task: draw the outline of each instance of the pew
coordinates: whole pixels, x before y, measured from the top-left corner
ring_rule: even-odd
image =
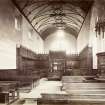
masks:
[[[69,83],[73,82],[78,83],[78,82],[82,82],[86,79],[82,76],[63,76],[62,79],[62,83]]]
[[[93,100],[96,99],[96,102],[99,98],[100,100],[105,98],[105,95],[97,96],[99,95],[95,96],[97,95],[92,95],[86,94],[84,95],[86,96],[82,95],[77,94],[79,95],[65,94],[49,94],[45,93],[43,94],[42,95],[42,100],[46,100],[47,102],[47,100],[52,101],[50,100],[57,101],[61,101],[59,100],[63,101],[67,101],[78,100],[88,100],[88,97],[90,97],[90,101],[92,98]]]
[[[78,100],[92,100],[90,99],[99,100],[103,100],[105,97],[105,83],[103,82],[96,82],[98,81],[92,82],[88,82],[84,81],[86,77],[87,78],[90,79],[95,78],[91,76],[89,77],[79,76],[75,77],[69,76],[67,77],[63,77],[62,80],[62,86],[63,84],[62,90],[71,95],[71,99],[74,100],[74,99],[76,100],[80,99]]]
[[[19,98],[18,84],[18,82],[14,81],[16,82],[11,81],[7,81],[3,82],[5,81],[0,81],[0,103],[5,104],[9,104],[13,102]]]
[[[81,96],[83,95],[78,95],[64,94],[42,94],[42,98],[37,99],[37,104],[40,105],[104,105],[105,104],[105,100],[103,99],[105,99],[105,95],[102,95],[100,100],[100,96],[90,95],[91,96],[87,95],[83,96],[85,95]],[[90,97],[90,99],[87,98]]]
[[[34,76],[36,77],[30,76],[21,75],[17,75],[11,76],[12,75],[8,75],[6,76],[2,77],[4,76],[0,77],[0,81],[7,82],[5,81],[10,81],[17,82],[18,80],[19,84],[19,88],[20,88],[24,87],[29,86],[31,90],[35,85],[36,80],[37,82],[38,77]],[[5,73],[1,73],[4,75],[5,75]],[[10,70],[10,72],[11,72],[11,71]]]
[[[20,75],[18,74],[18,70],[16,69],[12,70],[14,69],[6,69],[4,70],[0,70],[0,81],[6,82],[10,81],[13,82],[11,81],[16,82],[18,81],[19,82],[18,87],[19,85],[19,89],[22,93],[23,91],[26,92],[27,92],[27,89],[28,89],[29,92],[33,87],[35,87],[39,77],[39,75],[34,76],[32,75]],[[27,87],[29,88],[25,88],[26,87]],[[26,91],[24,90],[26,89]]]
[[[73,82],[74,83],[78,83],[85,82],[86,83],[91,82],[95,83],[93,82],[97,82],[99,81],[94,78],[97,76],[63,76],[62,78],[62,82],[65,83],[69,83]]]

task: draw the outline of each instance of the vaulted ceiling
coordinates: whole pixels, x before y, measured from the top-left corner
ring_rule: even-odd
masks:
[[[49,35],[58,29],[63,29],[73,35],[77,38],[79,32],[82,26],[88,12],[91,6],[92,6],[93,0],[12,0],[15,5],[24,16],[25,16],[28,21],[32,26],[40,35],[43,39],[46,39],[48,35]]]

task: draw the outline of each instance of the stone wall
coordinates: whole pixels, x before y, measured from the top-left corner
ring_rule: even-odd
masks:
[[[35,31],[32,34],[32,28],[26,20],[16,8],[10,0],[0,0],[0,47],[1,45],[0,50],[0,69],[16,69],[16,46],[20,44],[24,45],[25,46],[34,51],[38,50],[37,51],[41,50],[42,52],[43,48],[43,41],[40,37]]]

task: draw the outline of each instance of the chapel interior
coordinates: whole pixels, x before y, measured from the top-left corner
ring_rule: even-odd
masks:
[[[105,105],[105,0],[0,0],[0,105]]]

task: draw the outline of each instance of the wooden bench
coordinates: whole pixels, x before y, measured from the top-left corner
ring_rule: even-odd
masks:
[[[62,88],[63,91],[66,91],[66,93],[71,95],[71,98],[72,100],[77,99],[75,100],[80,99],[78,100],[86,99],[84,100],[89,99],[87,100],[93,99],[95,100],[100,99],[100,100],[105,98],[105,83],[103,82],[99,82],[97,81],[93,82],[89,82],[83,81],[87,79],[91,80],[95,77],[89,76],[91,77],[87,76],[76,76],[78,77],[74,76],[66,76],[62,78],[62,83],[63,87]]]
[[[16,82],[14,81],[19,81],[19,84],[18,84],[20,88],[22,87],[29,86],[31,90],[35,85],[34,83],[37,81],[38,77],[27,76],[23,75],[25,76],[20,75],[22,76],[16,75],[18,76],[13,77],[9,77],[1,79],[0,80],[1,81],[5,81],[3,82],[7,81],[11,81]]]
[[[87,91],[91,91],[94,90],[92,91],[97,90],[103,91],[101,90],[105,91],[105,83],[63,83],[63,89],[68,92],[70,92],[74,90],[76,91],[77,90],[84,91],[89,90]],[[91,89],[92,90],[90,90],[90,89]]]
[[[86,82],[84,83],[89,82],[99,82],[95,80],[95,76],[63,76],[62,79],[62,83],[74,83],[72,82],[77,83],[79,83]]]
[[[9,104],[14,101],[18,99],[19,97],[18,85],[17,84],[15,80],[15,82],[11,81],[4,81],[6,82],[0,81],[0,103]]]
[[[83,95],[85,94],[80,95],[82,94],[75,95],[69,94],[49,94],[45,93],[47,94],[42,94],[42,99],[47,100],[56,100],[54,101],[59,100],[66,100],[67,101],[74,100],[78,99],[76,100],[83,99],[97,99],[95,100],[100,99],[105,99],[105,94],[101,95],[87,94]]]
[[[105,99],[105,95],[101,97],[101,98],[100,100],[100,96],[90,95],[92,96],[87,95],[83,96],[85,95],[81,96],[83,95],[77,95],[73,96],[75,95],[65,94],[42,94],[42,98],[38,99],[37,103],[39,104],[37,105],[104,105],[105,104],[105,100],[103,99]],[[91,98],[88,98],[89,97]]]

